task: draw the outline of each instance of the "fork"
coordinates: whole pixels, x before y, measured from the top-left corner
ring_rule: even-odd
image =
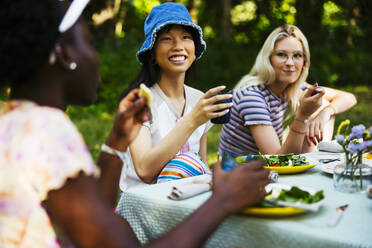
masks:
[[[337,225],[341,218],[343,214],[343,213],[347,208],[349,204],[344,204],[346,205],[342,205],[337,208],[336,209],[336,214],[331,218],[327,224],[329,227],[333,227]]]

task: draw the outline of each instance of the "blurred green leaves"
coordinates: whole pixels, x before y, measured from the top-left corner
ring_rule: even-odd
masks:
[[[367,85],[372,77],[372,58],[368,41],[372,41],[372,31],[367,24],[372,22],[372,18],[367,7],[372,7],[368,0],[335,0],[331,1],[321,0],[302,1],[298,0],[218,0],[177,0],[173,2],[183,3],[194,16],[198,24],[203,28],[207,49],[202,59],[197,62],[189,84],[199,89],[206,90],[221,83],[225,83],[231,88],[244,75],[250,71],[259,50],[269,33],[278,26],[287,23],[298,25],[308,39],[311,53],[311,66],[308,81],[313,82],[317,81],[323,85],[334,87],[350,85]],[[120,7],[117,11],[121,15],[99,27],[95,28],[93,33],[96,37],[97,48],[101,58],[101,71],[102,83],[99,89],[98,103],[106,105],[110,111],[114,110],[121,94],[136,76],[141,65],[136,61],[135,54],[143,42],[143,24],[146,17],[153,6],[167,1],[163,0],[111,0],[112,5],[121,1]],[[115,36],[115,22],[118,18],[122,18],[124,36]],[[231,38],[226,39],[226,22],[231,22]],[[223,7],[229,9],[230,16],[222,15]]]
[[[238,25],[243,22],[251,21],[256,18],[256,11],[257,7],[254,1],[245,1],[240,4],[236,5],[231,11],[231,18],[232,24],[237,25]]]

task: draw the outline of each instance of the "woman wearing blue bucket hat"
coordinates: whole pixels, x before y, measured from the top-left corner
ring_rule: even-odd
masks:
[[[222,116],[227,113],[231,103],[213,104],[217,101],[231,98],[230,94],[215,95],[226,87],[224,86],[213,88],[204,94],[198,90],[185,85],[185,78],[188,71],[195,61],[200,58],[205,50],[206,46],[202,36],[202,30],[198,25],[194,24],[187,10],[183,5],[175,3],[165,3],[153,8],[147,18],[144,25],[145,41],[136,55],[138,60],[142,65],[141,70],[132,84],[123,95],[144,83],[149,89],[153,98],[151,104],[152,121],[146,122],[142,127],[138,136],[130,146],[130,162],[122,170],[120,182],[122,192],[135,185],[146,183],[159,182],[204,174],[210,171],[206,165],[206,134],[211,126],[210,119]],[[224,110],[219,112],[215,110]]]

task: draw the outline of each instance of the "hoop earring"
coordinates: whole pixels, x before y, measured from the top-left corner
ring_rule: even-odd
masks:
[[[75,70],[77,68],[77,64],[74,62],[72,62],[72,64],[71,62],[69,66],[70,70]]]

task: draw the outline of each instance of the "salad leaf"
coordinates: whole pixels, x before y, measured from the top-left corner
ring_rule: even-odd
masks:
[[[289,190],[281,190],[280,195],[279,193],[278,200],[279,200],[291,202],[299,202],[307,204],[311,204],[319,201],[323,199],[324,197],[323,192],[322,190],[318,191],[313,195],[312,195],[308,192],[300,189],[300,188],[294,186]]]
[[[282,201],[293,202],[300,202],[306,204],[312,204],[318,202],[324,198],[323,190],[318,191],[313,195],[306,191],[302,190],[299,188],[295,186],[294,186],[289,190],[282,189],[277,199]],[[279,207],[281,207],[274,203],[276,202],[272,202],[266,201],[264,200],[254,206],[259,207],[268,208]],[[271,195],[271,192],[269,192],[268,195]]]
[[[265,156],[260,153],[259,152],[259,157],[263,160],[265,161],[265,166],[275,165],[284,166],[297,166],[301,165],[308,164],[308,163],[305,156],[297,155],[295,155],[292,153],[281,155],[275,155]]]

